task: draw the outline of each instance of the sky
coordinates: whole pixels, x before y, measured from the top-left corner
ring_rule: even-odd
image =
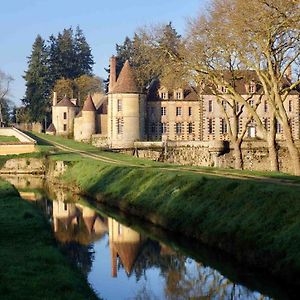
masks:
[[[84,33],[91,48],[95,63],[94,68],[94,74],[103,78],[107,76],[104,68],[108,66],[109,57],[115,53],[115,45],[123,42],[126,36],[132,37],[137,28],[147,25],[159,24],[171,22],[180,34],[184,34],[187,19],[196,15],[204,9],[209,0],[150,0],[146,1],[138,0],[55,0],[10,0],[1,2],[0,19],[0,69],[15,78],[11,88],[11,98],[18,106],[25,92],[25,82],[22,77],[27,67],[27,58],[30,54],[33,42],[39,33],[46,41],[51,34],[56,34],[66,28],[80,26]]]

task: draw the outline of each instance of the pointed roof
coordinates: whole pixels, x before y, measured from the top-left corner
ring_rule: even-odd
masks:
[[[135,262],[140,251],[141,246],[141,242],[134,243],[128,242],[114,242],[112,246],[113,246],[120,258],[127,274],[130,275],[132,271]]]
[[[140,92],[137,87],[135,78],[131,67],[128,60],[127,59],[122,69],[115,85],[113,88],[112,93],[140,93]]]
[[[75,106],[65,94],[64,98],[55,106],[66,107],[75,107]]]
[[[92,98],[90,94],[89,94],[85,102],[84,103],[82,111],[96,111],[96,107],[95,106]]]
[[[56,132],[56,129],[53,123],[51,123],[47,129],[46,131],[49,132]]]

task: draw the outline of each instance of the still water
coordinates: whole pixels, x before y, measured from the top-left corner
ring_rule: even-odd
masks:
[[[299,299],[293,291],[273,280],[267,276],[248,270],[232,261],[229,257],[180,236],[171,234],[120,213],[54,187],[46,186],[40,177],[19,177],[5,178],[12,182],[19,190],[24,198],[34,202],[42,209],[52,226],[55,237],[63,251],[73,263],[77,265],[86,276],[91,286],[102,299],[270,299]]]

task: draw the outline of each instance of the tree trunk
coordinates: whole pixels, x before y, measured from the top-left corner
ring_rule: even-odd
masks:
[[[276,134],[275,121],[275,117],[273,114],[270,119],[270,130],[268,133],[267,138],[268,148],[270,163],[270,171],[279,171],[278,155],[276,147]]]
[[[283,123],[283,130],[286,141],[287,147],[290,155],[292,166],[293,164],[294,175],[300,176],[300,156],[297,148],[294,142],[292,135],[291,128],[288,123],[284,122]]]
[[[283,131],[286,142],[287,147],[290,155],[292,166],[293,164],[294,175],[300,176],[300,156],[292,135],[292,128],[289,122],[287,114],[284,108],[283,103],[279,97],[277,99],[277,104],[279,109],[279,113],[282,119],[282,123]]]
[[[235,160],[235,169],[239,169],[242,170],[243,168],[243,162],[241,146],[241,140],[237,140],[233,142],[233,148]]]

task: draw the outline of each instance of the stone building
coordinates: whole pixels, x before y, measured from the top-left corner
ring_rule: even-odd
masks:
[[[151,84],[147,98],[147,106],[146,131],[148,140],[170,140],[193,141],[202,139],[202,124],[201,120],[202,112],[202,103],[195,89],[191,87],[180,88],[173,90],[168,90],[164,87],[161,87],[159,81],[156,81]]]
[[[228,140],[229,125],[228,121],[233,128],[234,124],[233,119],[240,113],[238,117],[237,128],[240,135],[244,129],[246,130],[245,139],[263,139],[263,135],[256,123],[252,118],[248,123],[249,113],[246,108],[240,103],[234,103],[224,86],[220,86],[214,93],[209,88],[204,88],[201,94],[202,102],[202,115],[203,113],[202,126],[203,133],[202,137],[204,141],[219,140]],[[263,93],[263,89],[254,71],[245,71],[240,74],[239,79],[235,81],[235,88],[238,94],[242,96],[247,101],[251,107],[255,108],[258,115],[264,127],[270,131],[270,126],[271,108]],[[292,132],[294,139],[300,140],[300,99],[298,91],[294,90],[289,93],[284,105],[288,117],[292,125]],[[276,134],[276,140],[284,140],[282,127],[280,123],[275,120]],[[290,78],[286,77],[283,84],[290,84]],[[228,117],[227,123],[225,115]],[[230,80],[230,78],[225,79]]]
[[[58,135],[68,136],[73,135],[74,131],[74,119],[76,115],[79,111],[79,107],[76,99],[69,99],[65,96],[61,101],[57,102],[57,95],[55,91],[53,96],[52,115],[52,124],[48,127],[48,132],[54,133]]]
[[[112,57],[110,63],[110,73],[109,90],[107,95],[89,95],[86,100],[81,111],[77,105],[77,100],[65,98],[58,103],[54,92],[52,112],[52,123],[46,133],[61,135],[74,135],[75,140],[79,141],[90,142],[100,147],[116,149],[124,149],[135,148],[134,143],[138,141],[170,141],[181,142],[208,141],[206,142],[229,140],[228,133],[229,129],[228,122],[233,123],[235,112],[241,109],[242,104],[235,104],[233,109],[232,101],[224,86],[220,86],[214,93],[210,87],[195,88],[190,86],[179,87],[173,90],[169,90],[160,85],[159,81],[153,81],[145,94],[140,91],[136,83],[133,72],[127,60],[117,78],[116,71],[116,58]],[[259,84],[254,71],[244,71],[236,82],[236,91],[245,98],[252,107],[257,105],[257,109],[265,128],[270,129],[270,109],[263,94],[263,89]],[[292,91],[284,103],[292,126],[294,139],[300,139],[300,125],[299,114],[300,106],[299,95],[298,91]],[[246,138],[253,139],[259,139],[263,137],[253,119],[247,122],[249,114],[245,107],[238,120],[238,129],[240,134],[246,126]],[[276,125],[277,139],[283,139],[282,129],[278,121]],[[290,82],[291,78],[286,77],[286,83]],[[223,100],[218,101],[220,94]],[[226,123],[225,113],[228,118]]]

